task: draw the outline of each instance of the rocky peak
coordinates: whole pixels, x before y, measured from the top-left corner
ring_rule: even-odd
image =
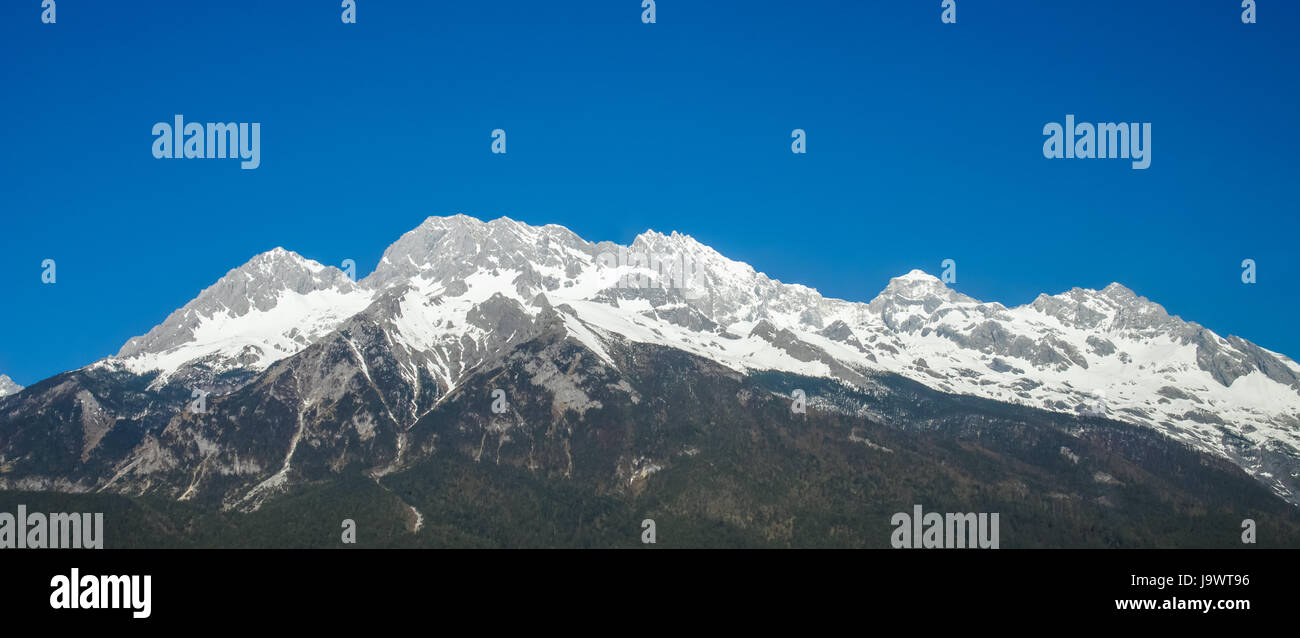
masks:
[[[1067,326],[1088,330],[1115,331],[1136,331],[1149,334],[1153,330],[1169,331],[1173,334],[1183,334],[1186,323],[1175,317],[1170,316],[1163,307],[1137,294],[1130,289],[1118,283],[1112,283],[1101,290],[1075,288],[1057,295],[1040,294],[1030,305],[1033,309],[1057,319]]]
[[[11,378],[4,374],[0,374],[0,397],[16,393],[22,390],[23,387],[14,382]]]
[[[931,317],[943,304],[979,304],[976,300],[952,290],[938,278],[918,269],[914,269],[906,274],[892,278],[887,286],[867,306],[873,313],[880,314],[890,326],[904,319],[903,315]]]
[[[321,264],[290,251],[278,247],[254,257],[239,267],[231,270],[224,276],[143,336],[131,339],[119,350],[118,357],[127,357],[144,352],[159,352],[188,341],[193,338],[193,330],[203,319],[221,315],[240,318],[254,311],[271,311],[287,295],[306,295],[317,291],[334,290],[344,294],[354,292],[357,286],[339,269]]]
[[[448,217],[429,217],[416,228],[404,234],[385,251],[376,270],[362,282],[374,290],[418,278],[444,283],[463,279],[478,271],[515,270],[531,274],[536,269],[553,269],[570,277],[595,261],[595,247],[566,229],[556,225],[535,227],[504,217],[488,222],[463,215]]]

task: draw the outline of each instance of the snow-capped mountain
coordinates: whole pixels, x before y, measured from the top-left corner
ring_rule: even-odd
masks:
[[[22,390],[23,387],[14,382],[11,378],[4,374],[0,374],[0,396],[4,396],[16,393]]]
[[[367,307],[372,296],[351,282],[341,270],[328,267],[278,247],[233,270],[144,335],[124,343],[117,356],[100,364],[116,363],[136,372],[164,371],[153,383],[165,384],[178,369],[200,365],[217,374],[238,369],[260,371],[276,361],[297,352],[330,331],[342,321]]]
[[[865,389],[876,372],[896,373],[948,394],[970,395],[1064,413],[1106,417],[1150,428],[1196,449],[1229,459],[1291,501],[1300,489],[1300,364],[1236,337],[1225,338],[1173,315],[1117,283],[1100,290],[1075,289],[1011,308],[970,298],[918,269],[891,280],[875,298],[865,303],[828,298],[803,285],[781,283],[684,235],[645,231],[628,246],[588,242],[559,225],[531,226],[503,218],[488,222],[461,215],[430,218],[389,246],[374,273],[354,284],[340,271],[277,248],[230,272],[145,335],[128,341],[118,354],[89,368],[148,376],[148,388],[192,387],[226,395],[248,383],[288,384],[274,363],[285,359],[310,360],[318,384],[308,389],[300,377],[274,393],[294,394],[301,438],[305,413],[350,414],[369,441],[390,426],[395,448],[380,455],[396,463],[406,442],[405,434],[481,365],[554,324],[611,367],[620,359],[610,352],[644,343],[685,351],[742,373],[770,370],[834,379]],[[165,433],[192,449],[213,449],[220,432],[185,431],[188,421],[172,419]],[[384,414],[351,413],[352,394],[373,393]],[[160,453],[132,459],[139,467],[180,461]],[[239,455],[233,450],[223,473],[239,473]],[[155,414],[166,409],[153,404],[135,409],[137,414]],[[290,468],[291,449],[273,483]]]

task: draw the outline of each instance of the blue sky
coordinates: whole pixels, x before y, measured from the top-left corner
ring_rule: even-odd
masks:
[[[56,25],[41,24],[39,0],[0,2],[0,111],[6,123],[0,160],[0,291],[0,370],[25,385],[112,353],[258,252],[280,245],[330,265],[351,257],[368,274],[387,245],[429,215],[460,214],[565,225],[587,239],[626,242],[645,229],[682,231],[783,281],[803,283],[835,297],[869,301],[895,275],[917,267],[936,274],[945,258],[958,262],[956,289],[980,299],[1021,305],[1038,294],[1119,281],[1183,317],[1299,357],[1296,173],[1299,2],[1260,0],[1258,24],[1241,24],[1239,1],[958,0],[958,24],[940,24],[940,0],[756,2],[660,0],[655,25],[641,24],[640,0],[421,2],[358,0],[358,24],[342,24],[338,0],[253,1],[58,0]],[[261,167],[244,172],[235,160],[154,160],[151,127],[179,112],[190,121],[261,122]],[[1145,172],[1122,160],[1047,160],[1042,155],[1042,126],[1071,114],[1086,122],[1152,122],[1153,162]],[[1258,263],[1258,284],[1242,285],[1240,262],[1249,257]],[[791,129],[808,131],[808,154],[791,154]],[[507,130],[508,154],[490,154],[490,132]],[[41,261],[57,260],[57,284],[41,284]]]

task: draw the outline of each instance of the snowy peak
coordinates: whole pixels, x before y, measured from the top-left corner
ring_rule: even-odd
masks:
[[[905,299],[924,299],[933,297],[947,299],[953,295],[953,291],[936,276],[918,269],[912,269],[909,273],[889,279],[889,284],[877,296],[885,295]]]
[[[666,254],[670,253],[685,255],[703,261],[728,260],[712,248],[696,240],[692,236],[674,231],[668,234],[664,234],[649,228],[635,237],[631,245],[632,250],[642,251]]]
[[[284,291],[302,294],[328,289],[350,290],[355,286],[343,271],[306,258],[292,251],[278,247],[270,251],[257,255],[245,264],[233,270],[202,294],[200,298],[214,298],[230,302],[231,309],[237,312],[247,311],[242,302],[246,300],[254,307],[260,310],[266,310],[272,305],[271,301]]]
[[[341,270],[321,264],[279,247],[257,255],[241,266],[230,271],[211,286],[205,289],[193,300],[170,315],[165,321],[142,336],[130,340],[119,350],[118,357],[128,357],[143,353],[159,353],[191,341],[200,326],[217,317],[236,319],[253,313],[262,314],[271,313],[284,299],[297,299],[321,291],[329,291],[344,295],[354,292],[356,287]]]
[[[686,274],[701,294],[710,290],[722,296],[753,286],[764,287],[779,283],[758,272],[749,264],[727,258],[711,247],[701,243],[689,235],[675,231],[665,234],[652,230],[648,230],[636,236],[628,250],[633,254],[666,265],[674,265],[686,270]]]
[[[925,284],[935,286],[943,286],[942,282],[939,278],[929,274],[920,269],[914,269],[905,274],[897,277],[891,278],[890,284]]]
[[[923,301],[929,299],[938,299],[944,301],[955,302],[964,301],[973,302],[974,300],[952,290],[938,278],[918,269],[913,269],[906,274],[891,278],[889,283],[876,298],[884,297],[899,300]]]
[[[0,374],[0,397],[6,396],[21,391],[24,387],[13,382],[11,378],[4,374]]]
[[[916,332],[944,324],[963,323],[1005,309],[999,304],[984,305],[972,298],[952,290],[939,279],[920,270],[913,270],[908,273],[891,279],[889,283],[867,306],[870,313],[879,317],[886,327],[895,332]]]
[[[1119,283],[1112,283],[1101,290],[1075,288],[1057,295],[1042,294],[1031,303],[1030,307],[1044,314],[1055,318],[1066,326],[1087,330],[1115,331],[1149,335],[1161,332],[1180,337],[1201,328],[1167,313],[1163,307],[1137,294]]]
[[[385,251],[376,270],[361,283],[371,289],[381,289],[397,283],[420,279],[442,283],[464,280],[478,271],[507,270],[556,273],[572,277],[577,270],[593,263],[596,254],[595,247],[565,228],[555,225],[534,227],[503,217],[487,223],[462,214],[449,217],[429,217],[416,228],[404,234]]]
[[[370,294],[351,281],[341,270],[321,264],[280,247],[256,256],[224,276],[143,336],[133,338],[123,346],[117,355],[101,363],[123,366],[140,373],[159,369],[162,373],[154,384],[163,384],[180,369],[202,369],[198,378],[209,379],[232,370],[260,371],[281,358],[297,353],[370,303]]]

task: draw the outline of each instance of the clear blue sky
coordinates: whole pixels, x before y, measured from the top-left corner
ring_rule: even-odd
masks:
[[[429,215],[458,213],[564,225],[588,239],[626,242],[643,229],[680,230],[783,281],[803,283],[836,297],[868,301],[894,276],[918,267],[934,273],[946,257],[958,261],[958,290],[981,299],[1019,305],[1038,294],[1119,281],[1183,317],[1300,357],[1297,175],[1300,2],[1260,0],[1258,24],[1241,24],[1239,0],[958,0],[958,25],[940,24],[940,0],[840,1],[660,0],[655,25],[641,24],[640,0],[422,2],[359,0],[358,24],[341,24],[339,0],[267,2],[258,0],[58,0],[56,25],[41,24],[39,0],[0,2],[0,111],[6,123],[0,157],[0,291],[0,370],[25,385],[112,353],[252,255],[280,245],[331,265],[352,257],[366,275],[389,243]],[[1042,127],[1069,113],[1084,121],[1152,122],[1154,162],[1142,172],[1122,160],[1044,160]],[[261,122],[261,167],[243,172],[233,160],[155,160],[150,129],[178,112],[191,121]],[[789,152],[794,127],[808,131],[808,155]],[[489,153],[494,128],[508,131],[508,155]],[[1239,282],[1244,257],[1258,261],[1258,284]],[[40,263],[56,258],[58,283],[42,285]]]

